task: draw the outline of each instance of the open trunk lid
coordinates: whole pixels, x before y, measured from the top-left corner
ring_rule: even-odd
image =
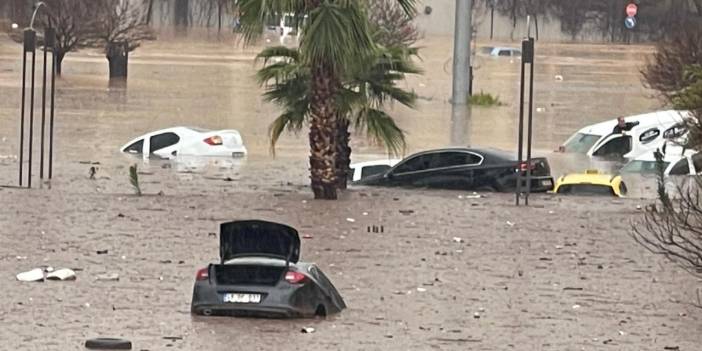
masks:
[[[294,263],[299,260],[300,248],[300,241],[298,233],[295,229],[286,225],[270,222],[258,220],[247,220],[243,221],[234,221],[220,224],[220,257],[222,262],[238,257],[255,256],[278,258]]]

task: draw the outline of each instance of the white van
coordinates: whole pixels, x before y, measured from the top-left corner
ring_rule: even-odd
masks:
[[[620,158],[631,159],[647,151],[653,151],[662,146],[665,141],[678,139],[686,133],[685,120],[692,117],[691,113],[687,111],[668,110],[626,117],[625,122],[637,123],[631,130],[618,134],[613,134],[614,127],[618,124],[616,119],[591,125],[581,129],[573,135],[559,148],[560,152],[585,154],[591,157]]]

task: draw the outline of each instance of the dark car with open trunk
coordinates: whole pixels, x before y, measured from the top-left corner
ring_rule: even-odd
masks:
[[[220,225],[220,263],[210,265],[197,272],[193,293],[191,308],[192,314],[205,315],[221,315],[267,317],[310,317],[338,313],[346,307],[342,298],[330,281],[315,264],[300,262],[300,241],[298,233],[294,228],[281,224],[258,220],[225,222]]]

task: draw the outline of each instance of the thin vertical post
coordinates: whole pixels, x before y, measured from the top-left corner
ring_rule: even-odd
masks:
[[[23,173],[24,151],[25,112],[26,90],[26,69],[27,51],[23,51],[22,74],[21,110],[20,117],[20,127],[19,150],[19,186],[21,187],[23,184]],[[25,39],[26,41],[26,34]]]
[[[51,41],[54,43],[51,45],[52,55],[51,82],[50,105],[49,133],[49,144],[48,167],[48,179],[52,179],[53,161],[54,128],[54,114],[55,106],[54,108],[55,94],[55,82],[57,59],[55,43],[56,38],[55,33],[51,37]]]
[[[31,188],[32,177],[33,151],[33,139],[34,117],[34,106],[35,84],[35,72],[36,56],[36,52],[34,49],[31,53],[31,58],[32,60],[31,65],[30,96],[29,124],[28,151],[28,183],[27,181],[28,188]]]
[[[42,103],[40,135],[40,179],[44,179],[44,161],[45,139],[46,110],[46,94],[47,72],[47,37],[48,31],[45,31],[44,43],[43,48],[43,62],[42,85]]]
[[[526,189],[525,205],[529,205],[529,197],[531,189],[531,181],[532,169],[531,165],[532,161],[532,135],[533,131],[532,127],[533,123],[533,93],[534,71],[534,38],[529,37],[528,41],[529,43],[531,56],[530,65],[529,90],[528,124],[527,129],[527,162],[526,185],[527,191]]]
[[[45,147],[46,110],[46,100],[47,66],[47,51],[52,50],[52,79],[51,83],[53,84],[53,59],[54,55],[53,50],[55,43],[55,30],[50,27],[45,29],[44,42],[44,61],[43,74],[42,97],[42,111],[41,134],[40,178],[44,179],[45,152],[46,146]]]
[[[526,45],[524,41],[522,44],[522,52],[523,56],[521,62],[520,94],[519,111],[518,134],[518,154],[517,175],[516,198],[516,205],[519,206],[520,202],[522,179],[521,172],[522,172],[521,168],[523,160],[523,148],[524,112],[525,86],[525,79],[526,51],[525,52]]]

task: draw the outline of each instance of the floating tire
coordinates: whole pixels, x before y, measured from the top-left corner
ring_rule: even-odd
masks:
[[[85,347],[89,349],[100,350],[132,350],[132,343],[128,340],[113,338],[96,338],[94,339],[90,339],[85,342]]]

